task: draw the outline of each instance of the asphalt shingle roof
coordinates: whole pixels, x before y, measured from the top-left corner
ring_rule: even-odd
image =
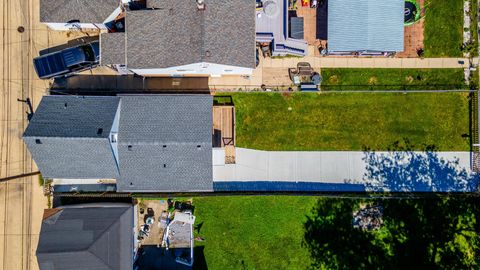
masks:
[[[119,133],[120,181],[117,181],[117,190],[122,191],[209,191],[213,189],[212,178],[212,110],[213,98],[209,95],[150,95],[146,96],[121,96],[122,102]]]
[[[120,0],[40,0],[40,21],[50,23],[65,23],[72,20],[80,20],[81,23],[103,23],[113,12],[120,4]]]
[[[206,62],[226,65],[255,68],[255,11],[254,2],[249,0],[213,0],[205,1],[206,9],[199,12],[195,1],[184,1],[164,0],[161,9],[127,11],[126,20],[127,46],[127,64],[129,68],[164,68],[202,62]]]
[[[376,51],[380,52],[389,51],[403,51],[404,41],[404,0],[386,0],[382,1],[368,0],[328,0],[328,47],[329,51]]]
[[[27,137],[31,136],[42,137],[72,137],[95,138],[104,138],[108,137],[120,101],[120,97],[94,97],[72,96],[44,96],[35,113],[24,134]],[[97,133],[100,127],[104,131],[100,134]]]
[[[112,151],[108,138],[95,139],[85,138],[63,138],[41,137],[23,137],[31,154],[43,176],[47,178],[82,179],[115,179],[120,175]],[[40,144],[36,143],[39,139]]]
[[[121,270],[132,269],[133,261],[132,257],[133,247],[133,207],[87,207],[83,208],[66,208],[43,220],[36,255],[41,270],[93,270],[107,270],[116,269]]]
[[[110,178],[118,178],[118,170],[109,140],[109,135],[120,100],[118,97],[87,97],[65,96],[45,96],[40,103],[23,136],[28,148],[44,177],[51,178]]]
[[[117,179],[117,191],[209,191],[213,190],[212,161],[212,112],[213,98],[209,95],[123,95],[118,97],[93,97],[47,96],[43,98],[24,135],[24,139],[43,176],[50,178],[84,179],[113,178]],[[120,108],[118,132],[118,169],[108,137],[118,107]],[[103,124],[105,136],[89,130],[99,125],[90,124],[88,120]],[[67,109],[63,108],[64,103],[67,103]],[[68,132],[62,129],[73,129]]]
[[[125,64],[126,58],[126,47],[125,49],[126,43],[126,37],[125,33],[121,32],[115,33],[105,33],[101,34],[100,41],[101,52],[100,57],[100,64],[103,65],[121,64]]]

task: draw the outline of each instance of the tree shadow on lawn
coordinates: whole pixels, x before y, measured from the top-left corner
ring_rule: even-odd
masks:
[[[304,235],[303,246],[309,250],[312,261],[311,267],[315,269],[439,269],[473,269],[480,266],[477,258],[480,254],[480,199],[472,197],[432,197],[419,199],[383,199],[369,200],[320,198],[304,225]],[[360,203],[370,203],[383,206],[383,226],[378,230],[369,231],[353,227],[353,219],[352,212],[358,208]]]
[[[304,224],[305,229],[303,246],[308,248],[312,259],[312,268],[341,269],[471,269],[480,267],[478,260],[480,253],[480,200],[477,194],[459,194],[447,196],[449,191],[472,191],[478,186],[478,177],[460,166],[458,159],[448,162],[437,155],[434,146],[425,146],[422,152],[414,151],[415,147],[406,140],[403,144],[396,142],[387,153],[376,153],[365,149],[366,174],[361,182],[369,191],[401,191],[406,192],[429,191],[429,195],[420,198],[341,199],[320,198]],[[358,210],[361,204],[372,204],[381,206],[383,210],[383,224],[379,230],[364,230],[353,227],[353,211]]]
[[[477,190],[479,183],[479,177],[476,173],[470,172],[460,165],[459,159],[447,160],[439,156],[433,145],[427,145],[423,146],[424,151],[415,151],[412,149],[418,149],[405,138],[403,143],[395,142],[387,152],[379,153],[368,149],[364,150],[364,155],[363,159],[366,164],[366,170],[362,180],[347,180],[346,183],[353,184],[364,184],[366,191],[375,192],[472,192]]]

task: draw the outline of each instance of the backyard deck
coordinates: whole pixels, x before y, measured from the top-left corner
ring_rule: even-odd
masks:
[[[213,106],[213,147],[220,147],[231,146],[235,145],[235,110],[234,106],[230,105],[224,105],[220,106]]]

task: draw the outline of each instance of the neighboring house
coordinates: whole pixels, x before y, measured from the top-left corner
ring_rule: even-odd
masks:
[[[352,52],[357,52],[363,54],[379,54],[393,52],[399,52],[404,50],[404,0],[389,0],[379,1],[369,0],[365,1],[349,0],[328,0],[328,54],[340,54]]]
[[[121,270],[132,270],[136,243],[134,236],[134,207],[122,204],[120,205],[98,206],[78,206],[71,208],[65,208],[45,209],[36,254],[40,270],[74,270],[85,269],[108,270],[112,269]]]
[[[302,56],[306,54],[308,44],[303,40],[290,37],[287,0],[265,0],[265,8],[256,12],[254,0],[207,0],[203,2],[192,0],[151,0],[141,1],[119,0],[40,0],[41,21],[56,30],[82,29],[86,28],[104,30],[100,36],[101,51],[100,64],[121,67],[142,76],[211,76],[234,75],[251,75],[256,65],[256,42],[266,42],[271,43],[273,55],[293,54]],[[303,21],[301,29],[303,34]]]
[[[120,0],[40,0],[40,22],[45,23],[50,28],[54,30],[87,29],[94,29],[107,30],[107,24],[112,22],[121,12]]]
[[[44,96],[32,118],[24,134],[24,140],[43,177],[53,179],[55,191],[61,192],[78,191],[158,192],[213,191],[212,164],[212,114],[213,98],[209,95],[122,95],[89,97],[75,96]]]
[[[192,75],[199,76],[250,75],[255,67],[255,2],[248,0],[207,0],[202,5],[193,0],[184,1],[162,0],[133,1],[105,0],[65,0],[59,1],[41,0],[41,22],[47,23],[50,28],[57,30],[67,30],[73,28],[96,28],[104,30],[100,38],[101,48],[101,65],[123,66],[137,74],[147,76],[173,76]],[[119,30],[117,22],[122,26]]]
[[[308,45],[303,36],[303,18],[299,17],[293,17],[289,18],[288,11],[288,0],[262,0],[263,7],[256,11],[256,38],[257,42],[271,43],[272,55],[275,56],[283,56],[288,54],[301,56],[305,56],[308,49]]]
[[[186,1],[162,0],[147,0],[146,8],[139,10],[126,10],[125,19],[125,33],[109,33],[101,35],[101,65],[125,65],[136,74],[148,76],[157,75],[171,76],[186,75],[207,76],[236,75],[251,74],[255,66],[255,2],[248,0],[206,0],[203,6],[192,0]]]

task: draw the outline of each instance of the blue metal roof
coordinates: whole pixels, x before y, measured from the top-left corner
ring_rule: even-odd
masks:
[[[328,5],[328,49],[332,52],[365,51],[389,52],[396,51],[403,51],[404,41],[404,0],[385,0],[381,1],[369,0],[329,0]]]

